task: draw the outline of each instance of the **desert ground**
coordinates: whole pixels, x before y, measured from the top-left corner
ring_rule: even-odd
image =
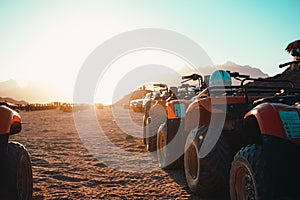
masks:
[[[141,127],[143,113],[134,113],[126,109],[120,108],[116,112],[128,112],[131,119],[126,119],[127,115],[120,115],[119,121],[126,130],[121,130],[116,116],[112,114],[112,108],[95,109],[98,121],[104,133],[115,146],[122,150],[133,153],[134,162],[140,162],[141,166],[135,163],[133,168],[130,164],[127,168],[132,170],[126,171],[126,163],[133,162],[133,158],[118,157],[114,153],[102,160],[99,156],[92,154],[81,140],[91,138],[85,138],[77,132],[72,113],[63,112],[59,110],[50,110],[29,112],[21,111],[23,125],[23,129],[21,133],[11,137],[11,140],[17,141],[21,143],[26,147],[30,154],[32,164],[34,183],[33,199],[39,200],[44,199],[203,199],[190,192],[186,183],[183,170],[164,170],[158,169],[150,170],[141,165],[151,162],[155,166],[157,165],[155,158],[150,159],[143,156],[138,156],[146,153],[140,138],[124,133],[132,128],[132,124],[126,123],[126,120],[131,120],[137,127]],[[109,147],[99,141],[100,149],[105,149]],[[108,161],[109,157],[117,162],[111,165]],[[118,169],[118,160],[122,163],[123,169]],[[225,196],[212,199],[227,199]],[[134,131],[139,132],[143,129],[135,129]]]

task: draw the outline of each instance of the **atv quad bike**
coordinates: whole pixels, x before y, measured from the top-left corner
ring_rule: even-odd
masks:
[[[183,95],[178,92],[175,97],[167,101],[164,108],[165,110],[165,119],[163,123],[159,126],[156,136],[157,156],[159,167],[165,169],[172,169],[181,168],[183,164],[183,159],[182,152],[184,148],[185,143],[181,142],[186,140],[186,135],[182,134],[178,134],[175,139],[176,133],[181,133],[183,130],[183,126],[186,112],[186,109],[191,102],[193,102],[193,98],[202,90],[206,88],[206,85],[204,84],[202,76],[195,74],[190,75],[181,77],[183,78],[182,85],[178,87],[180,92],[180,89],[185,89],[185,94]],[[188,84],[183,84],[189,81],[198,81],[198,86],[191,86]]]
[[[144,139],[144,143],[148,151],[153,152],[157,150],[157,135],[159,127],[166,121],[168,117],[175,119],[179,118],[183,113],[182,106],[178,102],[182,101],[185,102],[189,100],[196,95],[199,90],[199,87],[192,86],[188,84],[183,84],[178,87],[172,87],[168,88],[165,84],[159,84],[158,86],[162,88],[160,91],[161,95],[147,102],[145,107],[144,122],[144,134],[143,132]],[[194,74],[185,78],[189,79],[181,83],[188,82],[186,81],[193,79],[195,81],[201,78],[202,81],[202,77],[196,74]],[[159,146],[164,145],[163,143],[160,143]],[[175,110],[173,109],[175,104]]]
[[[151,97],[146,101],[145,101],[144,105],[143,128],[143,141],[145,145],[146,149],[146,150],[151,152],[156,150],[156,144],[155,139],[157,130],[160,124],[161,123],[156,123],[159,122],[164,121],[165,117],[165,112],[163,106],[164,105],[169,94],[168,92],[168,88],[166,84],[152,84],[154,85],[152,86],[157,89],[151,92]]]
[[[21,118],[19,114],[15,111],[3,105],[0,105],[0,118],[1,116],[0,125],[0,169],[1,177],[0,182],[1,186],[0,191],[0,199],[5,199],[9,200],[14,199],[21,199],[28,200],[32,199],[33,183],[31,162],[29,156],[29,155],[24,146],[16,142],[9,142],[9,137],[14,134],[21,132]]]
[[[297,189],[300,172],[300,117],[300,107],[295,105],[300,99],[300,89],[294,88],[294,84],[290,81],[255,78],[251,78],[247,75],[241,75],[236,72],[218,70],[211,75],[210,87],[201,92],[187,108],[184,123],[184,130],[176,133],[181,135],[182,140],[185,144],[184,155],[184,168],[187,182],[190,190],[205,197],[230,190],[231,199],[276,199],[277,197],[295,193]],[[220,77],[225,77],[220,85],[214,84],[212,79],[215,73]],[[240,85],[232,86],[230,77],[241,81]],[[261,86],[253,84],[254,81],[266,83]]]
[[[144,110],[143,123],[143,142],[145,146],[147,151],[154,151],[156,148],[156,142],[154,145],[153,138],[154,132],[157,131],[158,127],[161,124],[155,124],[156,121],[164,120],[164,115],[163,111],[161,114],[161,108],[156,111],[156,107],[153,111],[150,112],[151,107],[156,104],[160,104],[159,105],[163,104],[162,101],[164,102],[165,101],[167,97],[161,94],[169,94],[165,92],[169,91],[168,90],[168,86],[166,84],[156,83],[152,85],[154,89],[151,93],[146,94],[147,98],[143,103]],[[151,115],[154,120],[151,124]]]

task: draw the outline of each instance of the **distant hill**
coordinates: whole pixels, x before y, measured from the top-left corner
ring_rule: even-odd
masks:
[[[0,102],[8,102],[13,104],[26,105],[29,103],[23,100],[16,100],[12,98],[4,97],[0,97]]]
[[[260,69],[246,65],[242,66],[230,61],[229,61],[225,63],[225,64],[213,66],[209,66],[202,68],[199,69],[199,73],[201,73],[201,75],[209,75],[215,71],[217,69],[221,69],[240,72],[240,74],[247,74],[251,76],[256,78],[259,77],[264,78],[268,77],[268,74],[262,72]],[[173,80],[169,80],[175,76],[166,76],[166,75],[162,73],[158,74],[156,72],[155,79],[153,77],[153,81],[159,82],[162,83],[167,83],[170,87],[170,85],[174,85],[175,87],[175,83],[178,82],[177,84],[178,86],[180,82]],[[130,98],[133,99],[137,99],[134,93],[130,93],[126,95],[114,104],[117,105],[122,105],[129,102]],[[187,67],[185,67],[178,71],[182,75],[188,75],[196,72],[192,70]],[[142,94],[138,96],[144,96],[144,93],[140,93]],[[164,82],[161,80],[165,80]]]
[[[147,93],[151,92],[151,90],[135,90],[137,91],[133,91],[133,92],[126,95],[114,104],[115,105],[121,106],[122,105],[127,104],[131,101],[130,100],[136,99],[140,99],[144,97]]]
[[[125,85],[124,82],[120,82],[121,84],[117,86],[118,90],[116,90],[115,95],[114,102],[120,105],[126,103],[131,99],[141,98],[146,93],[142,92],[135,94],[130,92],[136,87],[136,83],[143,85],[146,82],[160,83],[164,83],[170,86],[176,86],[180,85],[181,75],[189,75],[196,72],[188,67],[184,67],[176,72],[171,70],[160,66],[156,66],[152,67],[147,66],[143,68],[138,68],[134,72],[136,73],[128,73],[125,80],[135,80],[133,81],[127,81]],[[31,82],[25,87],[20,87],[16,81],[11,79],[0,83],[0,97],[10,97],[16,99],[20,99],[30,103],[44,103],[56,101],[60,101],[61,98],[65,98],[66,94],[61,92],[49,85],[38,82]],[[223,69],[233,71],[237,71],[243,74],[248,74],[254,77],[268,77],[268,75],[262,72],[260,69],[246,65],[242,66],[228,60],[225,64],[205,67],[198,70],[201,75],[208,75],[217,69]],[[145,77],[141,77],[137,76],[137,75],[142,73],[147,74],[147,80],[145,80]]]
[[[240,65],[235,63],[231,61],[227,61],[226,63],[219,65],[202,67],[197,69],[200,74],[203,75],[208,75],[212,74],[215,70],[220,69],[239,72],[241,74],[247,74],[255,78],[260,77],[264,78],[269,76],[265,73],[261,71],[258,67],[254,67],[247,65]],[[187,67],[180,69],[180,74],[185,75],[187,75],[195,72]]]
[[[229,70],[230,71],[235,72],[235,71],[240,73],[241,74],[247,74],[255,78],[259,77],[263,78],[268,77],[268,74],[267,74],[263,72],[258,68],[252,67],[248,65],[240,65],[235,63],[231,61],[227,61],[225,64],[213,66],[214,67],[209,66],[202,69],[201,71],[203,74],[204,75],[208,75],[215,71],[217,69]]]
[[[55,101],[57,96],[58,97],[60,96],[56,93],[58,93],[55,89],[50,86],[46,84],[39,83],[33,82],[29,83],[26,87],[20,87],[16,81],[11,79],[3,82],[0,82],[0,97],[8,97],[16,99],[21,99],[25,101],[23,102],[38,103]]]

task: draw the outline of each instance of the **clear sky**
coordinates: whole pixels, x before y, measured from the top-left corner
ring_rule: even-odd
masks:
[[[131,30],[141,28],[159,28],[172,30],[187,36],[199,44],[208,54],[215,64],[222,64],[229,60],[241,65],[249,65],[259,68],[264,72],[273,75],[282,71],[278,68],[278,64],[292,59],[284,50],[288,43],[300,38],[300,1],[296,0],[248,1],[230,0],[226,1],[178,0],[134,0],[84,1],[80,0],[60,1],[26,1],[0,0],[0,81],[15,79],[24,87],[29,81],[40,81],[51,85],[64,91],[66,95],[62,100],[70,100],[74,83],[78,72],[84,61],[93,50],[103,42],[115,35]]]

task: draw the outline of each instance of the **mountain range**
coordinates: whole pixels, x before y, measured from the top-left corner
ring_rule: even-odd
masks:
[[[227,70],[234,72],[238,72],[241,74],[245,74],[249,75],[254,78],[259,78],[257,77],[265,78],[269,75],[263,72],[258,68],[252,67],[248,65],[246,65],[242,66],[230,61],[229,61],[224,64],[220,65],[203,67],[195,73],[200,73],[200,74],[204,76],[205,75],[209,75],[213,73],[216,69],[220,69]],[[153,82],[162,83],[167,83],[169,87],[170,86],[176,86],[180,85],[180,77],[178,77],[179,81],[170,74],[167,75],[163,73],[158,74],[156,71],[156,73],[146,72],[149,77],[150,75]],[[126,104],[132,99],[137,99],[134,97],[142,98],[145,92],[141,91],[137,91],[129,93],[128,93],[115,103],[115,105],[121,105]],[[178,71],[179,74],[184,75],[189,75],[196,72],[195,71],[189,68],[185,67]],[[170,81],[168,77],[173,77]]]
[[[9,97],[22,101],[33,103],[43,103],[55,101],[60,101],[58,100],[64,98],[58,98],[64,95],[53,87],[45,83],[37,82],[30,82],[27,86],[23,87],[19,86],[16,80],[11,79],[0,83],[0,97],[4,98]],[[229,61],[222,65],[210,66],[202,68],[200,73],[203,75],[207,75],[211,74],[214,70],[219,69],[223,69],[233,71],[237,71],[243,74],[248,74],[254,77],[260,77],[264,78],[269,76],[258,68],[247,65],[242,66],[230,61]],[[147,72],[150,78],[153,82],[157,82],[166,83],[169,85],[178,85],[180,82],[180,77],[172,78],[175,77],[160,71],[159,73],[152,71],[154,72]],[[127,95],[126,99],[122,98],[127,94],[130,94],[131,91],[120,91],[123,93],[117,96],[116,102],[120,103],[118,99],[122,100],[121,102],[125,102],[129,99],[131,95]],[[195,72],[191,70],[187,70],[187,68],[183,68],[177,72],[182,75],[188,75]]]
[[[0,82],[0,101],[8,101],[12,103],[23,104],[30,102],[28,103],[48,103],[52,101],[55,101],[58,95],[57,96],[57,91],[52,87],[50,85],[38,82],[33,82],[27,83],[29,84],[24,87],[20,87],[16,80],[11,79],[3,82]],[[12,98],[14,99],[9,99]]]

